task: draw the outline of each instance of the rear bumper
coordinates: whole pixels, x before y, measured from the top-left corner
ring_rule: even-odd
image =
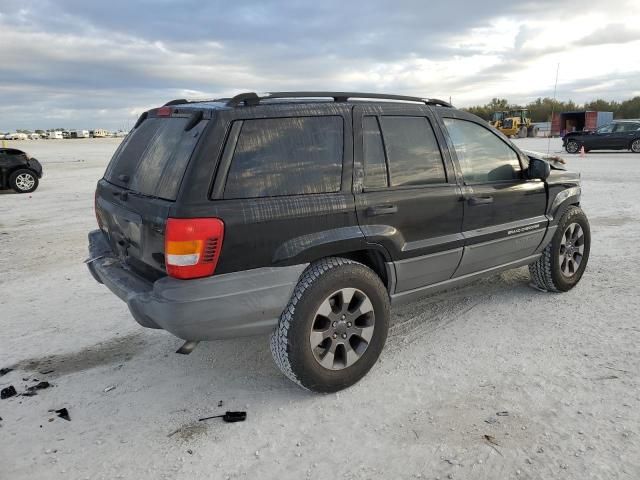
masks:
[[[87,265],[93,277],[126,302],[135,320],[144,327],[164,329],[178,337],[187,340],[209,340],[270,333],[275,327],[279,317],[288,302],[301,273],[306,268],[307,264],[274,268],[261,268],[191,280],[182,280],[165,277],[152,283],[135,274],[113,255],[104,235],[99,229],[89,233],[89,247],[90,259]]]

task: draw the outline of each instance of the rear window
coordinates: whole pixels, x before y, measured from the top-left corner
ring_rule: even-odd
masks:
[[[322,116],[244,120],[229,169],[224,194],[224,199],[264,197],[335,192],[339,190],[341,185],[343,150],[343,122],[341,116]]]
[[[111,183],[145,195],[154,196],[169,200],[175,200],[183,176],[192,153],[207,122],[205,119],[188,131],[184,130],[191,117],[152,117],[147,119],[136,129],[127,136],[114,155],[105,173],[105,179]]]

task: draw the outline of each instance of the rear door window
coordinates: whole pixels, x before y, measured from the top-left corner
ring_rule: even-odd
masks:
[[[203,120],[186,132],[185,128],[192,118],[188,117],[151,117],[142,122],[138,127],[127,136],[114,155],[105,173],[105,179],[111,183],[145,195],[154,196],[169,200],[175,200],[190,157],[208,121]]]
[[[399,116],[381,116],[380,120],[384,142],[386,148],[391,186],[401,186],[446,183],[447,180],[443,160],[432,126],[426,117]]]
[[[624,122],[626,123],[620,123],[616,124],[615,132],[631,132],[639,130],[640,126],[640,124],[636,123],[628,123]]]
[[[339,116],[321,116],[319,117],[299,117],[243,120],[241,129],[228,173],[224,193],[224,199],[265,197],[336,192],[341,188],[343,153],[343,119]]]

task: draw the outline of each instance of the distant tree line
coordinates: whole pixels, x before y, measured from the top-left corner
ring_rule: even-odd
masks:
[[[491,114],[496,111],[524,108],[528,109],[533,122],[541,122],[550,121],[552,111],[556,112],[590,110],[601,111],[612,111],[615,119],[640,118],[640,96],[635,97],[621,102],[599,99],[594,100],[581,105],[570,100],[566,102],[554,100],[548,97],[540,98],[523,106],[509,103],[507,99],[493,98],[489,103],[463,109],[486,120],[490,120]]]

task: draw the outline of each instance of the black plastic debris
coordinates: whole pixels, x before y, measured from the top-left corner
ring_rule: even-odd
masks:
[[[199,421],[203,421],[216,418],[222,418],[224,422],[231,423],[246,421],[247,413],[243,411],[228,411],[221,415],[217,415],[208,417],[200,418]]]
[[[44,375],[47,374],[54,372],[54,370],[52,369],[47,369],[49,370],[44,370],[39,372],[39,373]]]
[[[0,376],[3,376],[12,371],[14,370],[11,368],[1,368],[0,371]]]
[[[48,388],[51,386],[49,382],[45,381],[42,381],[38,383],[38,384],[30,386],[27,389],[28,392],[34,392],[34,391]]]
[[[496,415],[499,416],[507,416],[509,415],[508,411],[502,411],[500,412],[496,412]]]
[[[9,385],[11,386],[5,388],[0,391],[0,399],[6,399],[15,396],[17,393],[15,388],[13,385]]]
[[[67,408],[61,408],[63,409],[54,410],[58,417],[59,417],[68,421],[71,421]]]
[[[218,407],[222,407],[224,404],[224,403],[221,399],[218,403]]]

